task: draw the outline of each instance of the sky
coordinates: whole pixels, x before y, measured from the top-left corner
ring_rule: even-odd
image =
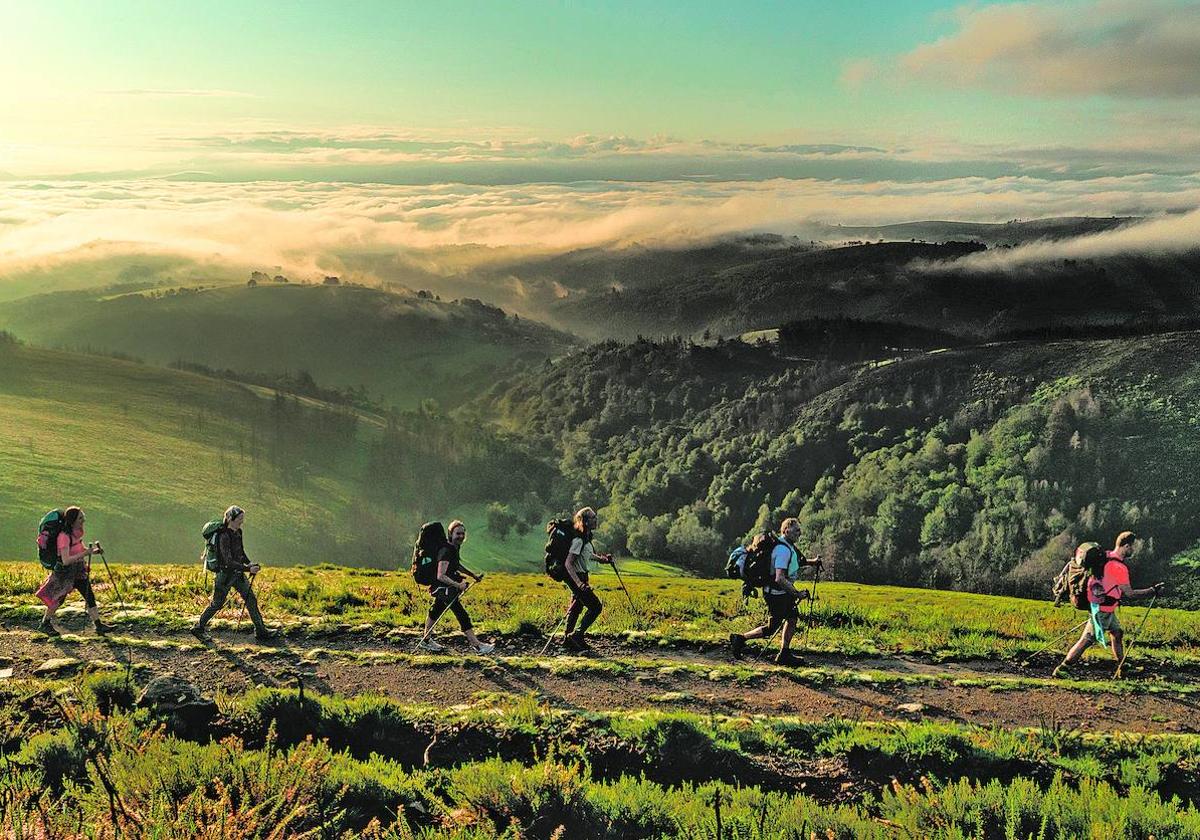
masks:
[[[1058,2],[703,2],[483,2],[236,2],[0,0],[0,220],[0,267],[101,241],[132,247],[231,254],[251,218],[265,230],[341,230],[329,247],[416,248],[465,244],[559,247],[707,236],[739,229],[798,230],[809,221],[873,224],[932,217],[992,221],[1042,215],[1148,215],[1186,212],[1200,205],[1200,3],[1189,0],[1062,0]]]

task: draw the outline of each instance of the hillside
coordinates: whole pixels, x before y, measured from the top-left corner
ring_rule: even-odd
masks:
[[[497,387],[475,410],[536,441],[541,451],[567,450],[560,465],[569,484],[600,507],[604,538],[641,556],[716,573],[733,542],[761,524],[799,515],[806,549],[823,553],[840,579],[1046,595],[1050,578],[1075,544],[1088,538],[1108,542],[1126,526],[1142,533],[1138,578],[1171,577],[1171,561],[1187,562],[1200,539],[1200,497],[1188,466],[1200,455],[1200,427],[1190,407],[1200,400],[1200,332],[1103,341],[1017,342],[964,348],[864,366],[789,360],[769,348],[728,343],[709,348],[681,342],[596,345],[532,376]],[[1176,593],[1192,596],[1191,574],[1174,571]]]
[[[543,468],[491,434],[427,411],[392,415],[384,429],[345,410],[216,379],[121,360],[30,348],[4,339],[0,351],[0,555],[29,556],[37,521],[48,508],[77,502],[89,511],[89,537],[102,539],[118,562],[189,561],[199,554],[198,527],[236,501],[248,510],[247,545],[252,556],[270,564],[336,562],[394,568],[404,562],[417,526],[424,518],[449,518],[498,498],[520,499],[543,517],[541,496],[551,486]],[[497,558],[487,555],[477,558],[483,568],[494,567]],[[511,568],[516,560],[510,555],[499,562]],[[468,522],[480,532],[484,522]]]
[[[120,353],[160,365],[183,361],[245,374],[305,372],[321,386],[366,390],[371,397],[399,409],[410,409],[430,398],[447,407],[458,404],[515,367],[539,362],[572,346],[573,339],[536,323],[509,317],[502,311],[473,300],[449,302],[355,286],[308,286],[294,284],[143,291],[116,294],[78,292],[36,297],[0,304],[0,328],[39,345]]]
[[[748,252],[740,265],[697,263],[690,272],[644,276],[635,282],[598,287],[567,284],[570,292],[549,305],[549,319],[576,329],[602,330],[611,337],[699,335],[706,331],[728,336],[800,320],[848,318],[950,332],[968,341],[982,341],[1027,336],[1056,337],[1093,329],[1133,327],[1141,332],[1197,326],[1200,321],[1200,251],[1177,256],[1125,256],[1091,260],[1065,260],[1022,271],[961,269],[949,264],[954,260],[985,248],[978,242],[925,243],[904,241],[822,248],[794,246]]]

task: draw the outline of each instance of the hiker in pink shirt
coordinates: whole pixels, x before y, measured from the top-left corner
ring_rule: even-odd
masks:
[[[1111,650],[1118,662],[1123,661],[1124,654],[1123,633],[1117,614],[1117,609],[1123,598],[1139,598],[1158,594],[1165,584],[1159,583],[1145,589],[1134,589],[1131,585],[1131,579],[1128,564],[1133,554],[1136,535],[1129,531],[1124,531],[1117,538],[1114,551],[1108,552],[1108,559],[1104,566],[1101,578],[1091,577],[1088,582],[1088,599],[1091,606],[1091,618],[1087,623],[1080,638],[1054,672],[1054,677],[1067,676],[1067,669],[1077,661],[1088,647],[1097,641],[1107,648],[1107,637],[1111,637]]]
[[[36,594],[46,606],[46,611],[38,629],[49,636],[59,636],[59,632],[52,622],[54,615],[72,590],[78,590],[84,599],[87,613],[92,620],[97,633],[103,635],[109,628],[100,619],[97,603],[90,582],[90,559],[95,554],[104,554],[98,543],[85,545],[82,541],[86,516],[80,508],[72,506],[66,509],[63,515],[63,527],[57,538],[56,549],[58,561]]]

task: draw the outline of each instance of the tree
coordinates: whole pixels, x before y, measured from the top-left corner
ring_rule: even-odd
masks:
[[[502,540],[506,539],[508,535],[519,522],[519,518],[507,505],[493,501],[486,506],[486,526],[489,532]]]

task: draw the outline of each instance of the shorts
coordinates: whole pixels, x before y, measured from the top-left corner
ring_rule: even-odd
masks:
[[[774,594],[764,591],[764,599],[770,616],[773,621],[799,620],[798,599],[790,593],[780,594]]]
[[[1123,633],[1116,611],[1108,612],[1098,611],[1095,617],[1101,628],[1106,633]],[[1094,631],[1090,620],[1087,625],[1089,634],[1094,637]]]

